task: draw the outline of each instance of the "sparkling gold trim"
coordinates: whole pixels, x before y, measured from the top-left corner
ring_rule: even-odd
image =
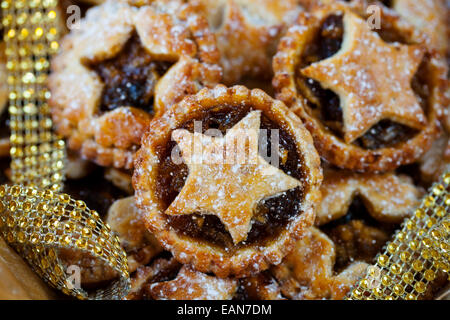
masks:
[[[378,255],[375,266],[370,267],[367,274],[350,293],[349,300],[378,300],[382,299],[391,300],[415,300],[423,298],[430,293],[432,281],[444,276],[449,280],[450,257],[449,253],[450,223],[449,211],[450,199],[450,172],[444,175],[440,183],[436,183],[431,189],[429,195],[425,197],[420,207],[416,209],[412,217],[404,222],[401,230],[396,233],[394,238],[386,247],[384,252]]]
[[[58,50],[59,31],[57,0],[3,0],[1,4],[3,16],[2,20],[6,50],[10,107],[9,105],[11,136],[11,163],[13,186],[0,186],[0,232],[8,242],[25,258],[38,274],[50,284],[68,294],[84,299],[121,299],[126,295],[130,287],[126,255],[107,224],[103,223],[97,212],[89,210],[84,202],[71,199],[68,195],[57,193],[62,190],[66,158],[65,143],[53,133],[49,107],[47,103],[50,93],[45,86],[50,64],[50,56]],[[59,249],[72,249],[91,255],[116,271],[119,276],[108,288],[89,293],[81,288],[73,287],[68,275],[59,257]]]

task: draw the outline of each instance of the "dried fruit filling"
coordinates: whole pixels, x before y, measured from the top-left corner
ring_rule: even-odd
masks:
[[[346,215],[342,218],[325,225],[321,228],[331,239],[336,244],[336,260],[334,268],[337,273],[342,271],[355,261],[362,261],[371,264],[377,255],[382,249],[398,226],[393,224],[381,223],[371,217],[366,208],[362,199],[355,198]]]
[[[289,222],[293,218],[301,214],[301,204],[303,200],[303,190],[298,188],[284,192],[278,196],[262,200],[257,206],[251,229],[246,240],[237,245],[233,244],[232,238],[219,219],[213,215],[202,215],[198,214],[174,216],[166,216],[167,221],[174,230],[181,235],[190,237],[227,250],[232,250],[256,244],[264,245],[276,238]],[[294,138],[287,130],[263,114],[261,118],[261,129],[266,129],[268,134],[260,134],[260,145],[267,143],[267,156],[270,156],[271,129],[279,129],[279,150],[284,150],[283,155],[279,155],[279,168],[284,172],[300,181],[304,179],[302,155],[296,152],[297,148]],[[188,167],[184,164],[175,164],[172,160],[171,153],[176,144],[172,141],[168,141],[167,146],[158,150],[160,161],[160,166],[157,185],[158,195],[167,208],[171,204],[183,187],[188,174]],[[195,115],[179,127],[194,132],[194,121],[201,121],[204,131],[211,129],[219,129],[223,135],[251,111],[250,107],[240,107],[222,106]],[[259,153],[264,157],[263,153],[260,148]]]
[[[330,15],[324,21],[321,26],[313,43],[311,43],[301,60],[303,62],[296,69],[296,79],[297,89],[305,96],[309,103],[310,112],[319,119],[321,119],[326,127],[333,133],[342,138],[343,136],[343,116],[339,97],[332,90],[324,89],[319,82],[309,78],[304,77],[300,72],[301,69],[313,63],[329,58],[340,50],[342,44],[344,32],[343,15]],[[374,126],[363,136],[354,142],[355,144],[363,148],[372,150],[381,148],[392,147],[399,143],[404,142],[414,137],[418,133],[417,130],[389,120],[383,120]],[[414,91],[424,110],[427,111],[427,104],[429,93],[427,89],[427,82],[422,75],[426,73],[426,57],[414,77],[411,84]],[[397,31],[385,28],[381,28],[381,30],[376,30],[384,41],[406,43],[404,38]]]
[[[156,85],[161,76],[170,68],[173,62],[163,61],[155,61],[153,58],[142,45],[136,32],[128,41],[122,50],[116,57],[108,59],[99,63],[92,64],[91,69],[95,70],[104,83],[104,87],[101,100],[100,111],[110,111],[120,107],[133,107],[142,109],[150,113],[153,113],[153,99]]]

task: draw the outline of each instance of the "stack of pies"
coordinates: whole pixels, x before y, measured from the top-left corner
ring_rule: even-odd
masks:
[[[78,29],[71,30],[62,40],[60,53],[53,59],[49,83],[52,113],[56,131],[66,138],[70,154],[66,191],[102,212],[127,253],[132,282],[131,299],[342,299],[364,273],[402,221],[414,211],[428,186],[448,168],[450,156],[448,106],[449,99],[448,70],[447,6],[441,0],[385,1],[209,0],[106,0],[89,8]],[[87,257],[64,252],[68,264],[82,265],[83,284],[95,287],[116,276]],[[375,18],[367,8],[376,4]],[[380,18],[377,28],[368,22]]]

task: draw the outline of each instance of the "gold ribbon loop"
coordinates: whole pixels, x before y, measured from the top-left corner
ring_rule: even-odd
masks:
[[[121,248],[118,238],[112,235],[109,226],[103,223],[98,213],[87,208],[84,202],[74,200],[66,194],[57,194],[50,190],[39,190],[30,187],[12,186],[0,186],[0,230],[7,242],[17,250],[28,261],[38,274],[52,285],[67,294],[73,295],[79,298],[108,299],[119,299],[125,296],[130,286],[127,268],[127,260],[125,252]],[[79,251],[83,254],[96,258],[105,265],[109,267],[120,277],[107,288],[89,294],[80,287],[76,287],[69,281],[70,276],[60,258],[60,249],[67,250]]]

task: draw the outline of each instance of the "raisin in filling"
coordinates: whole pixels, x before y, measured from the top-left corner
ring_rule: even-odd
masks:
[[[165,216],[169,224],[179,235],[190,237],[227,250],[232,250],[256,244],[263,245],[276,238],[289,222],[301,213],[301,204],[303,200],[303,191],[300,187],[285,192],[278,196],[262,200],[257,206],[253,219],[252,227],[246,240],[237,245],[234,244],[230,235],[218,217],[214,215],[202,215],[198,214],[174,216]],[[176,197],[183,187],[188,174],[188,167],[184,164],[175,164],[171,158],[172,151],[177,143],[168,140],[167,147],[157,150],[160,161],[160,166],[156,189],[159,197],[167,208]],[[270,146],[271,134],[270,129],[279,129],[279,168],[287,174],[301,181],[305,179],[302,173],[303,158],[296,152],[297,148],[294,138],[283,128],[263,114],[261,120],[261,129],[267,129],[267,134],[260,133],[260,145],[267,144],[267,150],[271,150]],[[218,129],[224,134],[249,113],[251,107],[244,107],[238,108],[230,106],[222,106],[194,116],[194,118],[179,126],[192,132],[194,121],[202,121],[203,130]],[[258,151],[264,157],[270,156],[269,152],[265,156],[262,148]]]
[[[364,206],[363,201],[359,198],[355,198],[345,216],[322,227],[321,228],[331,239],[335,244],[336,248],[336,260],[334,268],[337,273],[342,271],[355,261],[363,261],[370,264],[388,241],[396,228],[396,225],[381,223],[371,217]]]
[[[322,88],[321,84],[313,79],[304,77],[299,70],[313,63],[329,58],[338,52],[341,48],[344,34],[343,15],[330,15],[324,21],[316,36],[315,40],[309,46],[301,60],[303,61],[296,69],[296,82],[297,88],[305,97],[308,101],[309,110],[312,115],[321,120],[325,127],[338,137],[342,138],[344,134],[343,129],[343,115],[339,97],[331,90]],[[414,137],[418,132],[417,130],[389,120],[383,120],[374,126],[363,136],[355,141],[354,144],[360,147],[370,150],[391,147],[395,146]],[[429,92],[426,77],[426,58],[418,70],[411,84],[424,110],[427,111]],[[384,27],[377,31],[382,39],[387,42],[395,42],[408,43],[398,32]]]
[[[110,111],[120,107],[133,107],[142,109],[150,113],[153,113],[153,99],[156,84],[161,77],[171,66],[173,62],[163,61],[155,61],[142,45],[138,36],[135,32],[125,45],[121,52],[115,57],[98,63],[92,64],[91,68],[97,72],[104,84],[100,107],[100,111]]]

